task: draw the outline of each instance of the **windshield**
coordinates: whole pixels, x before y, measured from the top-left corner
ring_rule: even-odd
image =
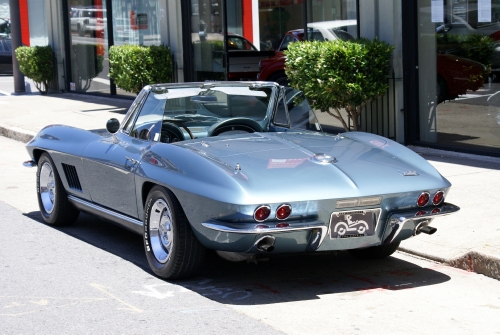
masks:
[[[246,86],[211,86],[205,87],[171,88],[167,90],[157,89],[153,89],[146,102],[143,110],[156,110],[155,114],[162,111],[164,119],[184,119],[209,121],[216,122],[221,119],[228,118],[243,117],[252,119],[256,121],[262,121],[266,116],[272,91],[272,87],[266,87],[254,88]]]
[[[205,137],[214,134],[214,129],[218,129],[215,134],[237,130],[246,132],[261,131],[261,127],[272,113],[270,102],[274,93],[278,88],[274,85],[223,84],[223,85],[206,83],[188,87],[184,86],[175,87],[153,86],[150,91],[140,111],[133,127],[130,132],[131,136],[143,139],[156,140],[168,143],[183,139]],[[154,134],[158,134],[156,139]]]

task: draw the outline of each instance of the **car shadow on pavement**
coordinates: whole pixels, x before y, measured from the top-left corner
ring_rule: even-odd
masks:
[[[449,281],[450,277],[438,271],[403,260],[397,256],[379,260],[358,260],[345,251],[286,255],[275,255],[252,262],[230,262],[222,259],[212,251],[208,251],[204,264],[197,275],[189,279],[183,280],[169,281],[170,284],[177,285],[179,290],[188,290],[220,303],[236,305],[257,305],[284,302],[320,299],[320,295],[345,293],[357,295],[378,291],[399,291],[440,284]],[[82,213],[75,224],[63,227],[53,227],[59,231],[119,257],[154,275],[149,267],[144,253],[142,236],[90,215]],[[39,212],[24,213],[24,215],[43,223]]]

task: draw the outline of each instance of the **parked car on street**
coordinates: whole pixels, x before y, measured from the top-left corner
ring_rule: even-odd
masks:
[[[70,23],[72,32],[77,32],[79,36],[84,36],[89,33],[92,37],[104,37],[104,29],[107,21],[106,16],[106,10],[98,7],[72,7],[70,13]]]
[[[484,85],[485,79],[486,67],[482,64],[478,62],[451,54],[437,54],[437,91],[438,103],[448,100],[452,100],[456,98],[460,95],[466,94],[469,91],[476,91]]]
[[[259,72],[259,62],[263,59],[273,54],[273,51],[260,51],[247,39],[243,36],[229,32],[227,36],[228,54],[228,80],[235,81],[248,80],[255,81]],[[214,50],[210,53],[203,54],[199,51],[195,52],[196,56],[194,59],[195,66],[195,70],[200,70],[217,72],[223,74],[224,70],[224,63],[223,59],[224,49],[224,34],[210,33],[204,35],[201,40],[199,34],[193,32],[192,37],[195,50],[203,43],[219,43],[213,46]]]
[[[10,19],[0,18],[0,37],[6,37],[10,36]]]
[[[10,37],[0,36],[0,74],[12,74],[13,72],[12,57],[12,46]]]
[[[107,133],[58,125],[46,126],[26,145],[30,158],[24,166],[37,166],[37,197],[43,220],[50,225],[70,224],[76,220],[80,210],[112,221],[142,235],[147,259],[152,271],[161,278],[172,279],[189,276],[201,267],[206,249],[216,250],[221,257],[232,261],[253,259],[274,254],[346,250],[359,258],[380,258],[390,256],[403,240],[422,233],[431,234],[437,230],[429,225],[433,219],[460,210],[456,206],[444,202],[451,184],[422,157],[398,143],[373,134],[355,132],[333,135],[324,133],[303,94],[299,91],[269,82],[208,82],[200,83],[162,84],[147,86],[139,93],[122,122],[112,118],[107,124]]]
[[[295,29],[287,32],[283,37],[276,48],[274,56],[261,60],[259,65],[260,71],[257,77],[258,80],[267,81],[274,81],[281,85],[287,85],[288,80],[284,70],[285,66],[286,57],[284,53],[290,43],[301,41],[305,41],[304,29]],[[355,38],[346,30],[356,26],[356,20],[339,20],[335,21],[329,21],[312,23],[308,23],[307,40],[316,40],[320,41],[341,39],[342,40],[351,40]]]

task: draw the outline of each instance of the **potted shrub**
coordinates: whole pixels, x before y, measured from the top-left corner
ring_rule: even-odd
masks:
[[[390,62],[393,46],[377,39],[371,41],[364,38],[352,41],[310,41],[290,44],[286,53],[285,72],[290,81],[290,86],[302,90],[314,108],[327,113],[340,121],[346,131],[350,129],[340,110],[344,108],[347,115],[352,121],[353,130],[360,130],[359,116],[364,107],[371,101],[385,94],[388,86],[387,79],[390,68]]]
[[[14,51],[19,64],[20,70],[25,76],[33,80],[37,89],[39,90],[41,94],[47,94],[48,84],[52,81],[54,74],[54,55],[51,46],[35,46],[31,47],[25,46],[21,46]]]
[[[145,86],[150,84],[170,82],[172,79],[172,59],[170,49],[165,46],[151,46],[124,45],[120,46],[112,46],[109,51],[109,60],[110,66],[109,77],[115,81],[116,85],[126,91],[137,93]]]

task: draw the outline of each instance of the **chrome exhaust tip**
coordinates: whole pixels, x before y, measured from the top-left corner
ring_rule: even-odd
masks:
[[[259,251],[272,252],[274,249],[275,237],[273,236],[267,235],[260,238],[256,241],[254,245]]]
[[[430,235],[434,234],[437,230],[438,229],[430,226],[424,226],[426,227],[422,227],[419,231],[422,233],[424,233]]]
[[[426,220],[419,223],[416,227],[414,231],[414,236],[421,234],[419,233],[424,233],[430,235],[434,234],[437,230],[438,229],[430,226],[429,225],[430,223],[431,222]]]

